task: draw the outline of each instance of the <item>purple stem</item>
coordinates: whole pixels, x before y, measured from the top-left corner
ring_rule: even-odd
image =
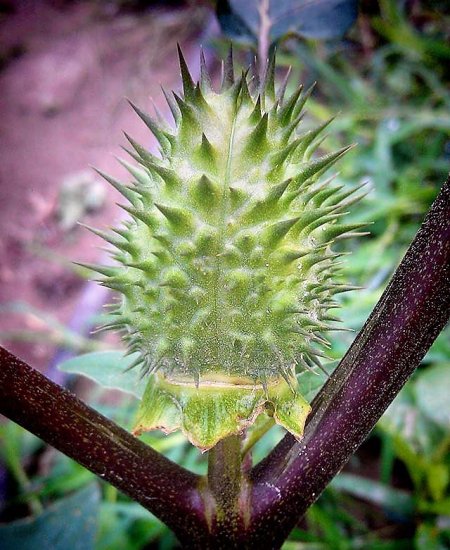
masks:
[[[444,185],[390,283],[362,330],[336,370],[313,402],[313,408],[302,441],[297,442],[289,435],[252,472],[253,487],[251,523],[248,534],[251,540],[251,547],[279,548],[300,518],[364,440],[420,362],[450,317],[450,178]]]
[[[0,346],[0,412],[78,462],[141,504],[167,524],[183,542],[189,543],[191,539],[200,540],[207,529],[203,503],[198,487],[201,478],[170,461],[117,425],[83,403],[71,393],[57,385]]]

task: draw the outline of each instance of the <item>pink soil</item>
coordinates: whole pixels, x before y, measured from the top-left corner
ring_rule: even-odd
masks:
[[[125,156],[119,145],[126,145],[122,129],[148,147],[154,147],[153,139],[123,98],[129,98],[145,109],[151,110],[151,97],[165,114],[167,110],[160,88],[160,83],[168,89],[180,87],[175,42],[181,42],[188,59],[196,59],[199,34],[210,21],[211,13],[203,8],[186,8],[175,10],[152,9],[145,13],[110,15],[100,3],[69,3],[59,8],[53,3],[23,1],[15,3],[16,11],[0,21],[0,47],[3,52],[23,52],[18,56],[9,60],[0,73],[0,305],[0,331],[46,331],[45,323],[31,313],[10,314],[4,308],[13,301],[19,301],[39,309],[66,323],[73,314],[85,283],[71,266],[70,261],[96,261],[103,253],[97,249],[101,241],[81,227],[63,231],[57,215],[61,185],[64,179],[93,165],[126,180],[126,173],[114,159],[113,154]],[[43,369],[56,350],[45,336],[36,343],[23,342],[3,337],[3,344],[36,367]],[[100,210],[83,215],[80,221],[98,227],[105,227],[122,215],[115,203],[120,196],[108,186],[106,202]]]

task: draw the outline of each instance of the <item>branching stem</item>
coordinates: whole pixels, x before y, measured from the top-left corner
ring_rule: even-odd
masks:
[[[197,537],[199,541],[207,530],[203,501],[198,490],[201,478],[170,461],[117,425],[83,403],[72,394],[51,381],[0,346],[0,412],[84,466],[144,506],[172,528],[183,543]]]

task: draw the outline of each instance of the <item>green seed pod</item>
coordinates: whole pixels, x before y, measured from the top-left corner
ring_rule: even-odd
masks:
[[[326,343],[320,333],[333,329],[327,309],[334,306],[333,295],[347,288],[332,281],[338,266],[331,246],[334,239],[351,235],[362,224],[340,224],[340,218],[352,198],[329,180],[321,183],[320,178],[350,147],[317,158],[314,154],[326,123],[307,132],[298,131],[308,93],[299,88],[287,99],[274,93],[274,59],[269,62],[264,82],[250,93],[251,79],[245,72],[235,80],[232,64],[227,65],[220,93],[213,90],[203,64],[201,81],[195,85],[180,51],[183,97],[166,95],[176,123],[174,131],[133,107],[160,143],[161,157],[156,157],[129,137],[132,157],[141,165],[137,168],[124,163],[135,179],[130,187],[104,176],[130,203],[124,207],[131,218],[111,235],[99,233],[116,248],[117,267],[98,267],[103,284],[123,294],[110,327],[121,329],[131,352],[140,352],[138,361],[148,385],[140,407],[135,433],[151,429],[182,430],[193,444],[206,451],[223,438],[247,428],[264,410],[296,437],[301,437],[310,407],[297,390],[296,368],[315,368],[322,353],[314,346]]]

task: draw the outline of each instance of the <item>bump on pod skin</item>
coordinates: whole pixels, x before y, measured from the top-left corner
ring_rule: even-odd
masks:
[[[247,71],[235,78],[231,53],[225,63],[220,91],[214,91],[201,54],[201,79],[195,84],[179,49],[183,96],[165,94],[175,122],[174,128],[131,105],[159,142],[160,156],[153,155],[128,135],[129,153],[139,166],[121,161],[133,179],[128,186],[105,174],[100,173],[124,198],[128,220],[109,233],[92,230],[112,245],[115,266],[86,266],[100,274],[100,283],[122,294],[121,302],[111,313],[113,320],[105,327],[121,331],[130,353],[139,353],[133,366],[139,367],[148,385],[140,407],[135,433],[158,428],[168,432],[181,428],[193,444],[205,451],[226,436],[249,427],[261,411],[267,411],[296,437],[301,437],[309,406],[299,393],[295,374],[298,369],[320,369],[321,348],[328,345],[322,333],[337,329],[328,309],[336,307],[335,294],[354,288],[334,282],[341,265],[332,247],[334,240],[357,236],[362,225],[340,222],[348,206],[360,199],[359,186],[350,191],[334,184],[332,178],[323,181],[322,176],[350,147],[318,157],[316,153],[328,122],[302,132],[303,109],[311,91],[299,87],[287,98],[283,89],[275,93],[275,56],[268,61],[263,82]]]

